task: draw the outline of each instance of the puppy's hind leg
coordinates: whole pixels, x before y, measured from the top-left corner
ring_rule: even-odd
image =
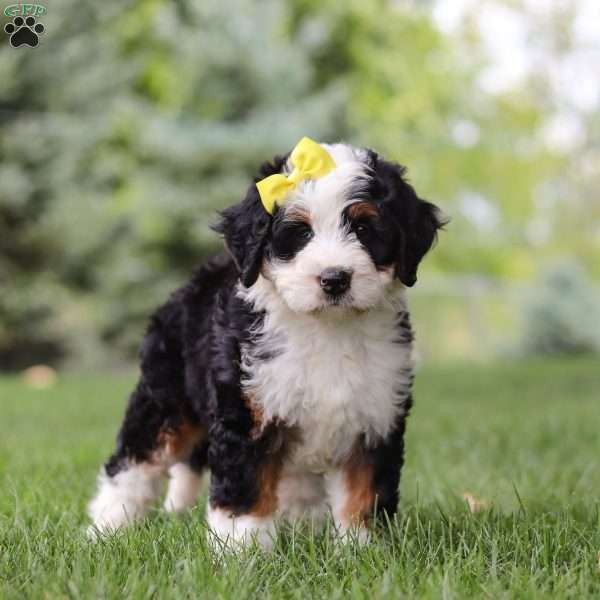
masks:
[[[102,468],[98,478],[98,488],[95,496],[88,506],[88,512],[92,520],[92,524],[88,530],[91,537],[95,537],[98,532],[103,533],[114,531],[145,515],[148,509],[159,495],[162,489],[163,471],[161,467],[150,463],[123,462],[117,467],[112,469],[109,461],[106,466]]]
[[[166,305],[154,318],[141,349],[141,378],[135,390],[130,397],[125,416],[118,437],[116,450],[104,466],[99,476],[97,493],[88,508],[92,521],[91,533],[115,530],[146,514],[148,509],[160,494],[169,468],[175,463],[188,460],[193,450],[205,437],[205,430],[194,418],[186,398],[183,382],[183,363],[170,307]]]
[[[147,438],[146,443],[140,446],[133,445],[136,440],[128,411],[119,438],[117,450],[102,469],[98,481],[98,492],[87,509],[93,522],[92,531],[104,531],[115,530],[144,516],[163,490],[163,484],[170,469],[174,470],[166,505],[170,510],[182,510],[194,502],[199,489],[200,477],[190,466],[194,446],[204,444],[205,428],[177,417],[153,426],[152,422],[142,421],[140,427]],[[142,401],[134,395],[133,403]]]
[[[155,400],[153,391],[146,384],[143,377],[130,397],[126,413],[118,437],[116,450],[101,469],[98,478],[98,488],[95,496],[87,508],[92,521],[91,534],[116,530],[143,516],[161,493],[167,469],[161,436],[164,418],[158,411],[158,404]]]
[[[175,463],[169,470],[169,480],[168,489],[164,504],[164,507],[167,512],[179,513],[191,508],[196,504],[202,485],[202,477],[207,461],[207,452],[208,444],[203,442],[196,447],[187,461]]]

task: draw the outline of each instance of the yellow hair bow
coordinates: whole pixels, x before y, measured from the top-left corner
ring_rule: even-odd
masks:
[[[294,169],[288,177],[281,174],[275,174],[267,177],[255,183],[265,209],[269,214],[273,214],[276,205],[280,205],[287,195],[302,181],[308,179],[315,179],[325,176],[337,167],[332,157],[321,145],[307,137],[303,137],[293,150],[290,157]]]

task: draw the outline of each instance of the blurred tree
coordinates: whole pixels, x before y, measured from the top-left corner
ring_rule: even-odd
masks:
[[[0,367],[16,367],[40,360],[52,361],[64,353],[94,362],[101,343],[132,353],[149,311],[188,275],[190,268],[218,246],[217,237],[208,230],[216,210],[241,198],[260,161],[290,147],[303,134],[334,138],[343,133],[342,91],[335,82],[317,81],[310,57],[279,29],[286,10],[277,0],[261,0],[259,29],[254,2],[247,0],[219,2],[170,2],[166,0],[90,3],[61,0],[50,5],[43,44],[37,50],[4,48],[0,55],[0,114],[0,175],[3,184],[0,193]]]
[[[557,160],[537,138],[543,115],[540,102],[519,90],[502,95],[488,94],[480,87],[478,79],[485,64],[485,52],[475,49],[478,43],[473,30],[468,44],[462,44],[438,30],[431,17],[431,3],[420,10],[415,9],[416,3],[390,3],[383,0],[353,0],[343,3],[298,0],[291,29],[310,38],[313,31],[318,29],[323,42],[313,50],[321,80],[327,80],[335,74],[344,74],[349,86],[348,123],[353,139],[375,148],[409,167],[408,174],[418,191],[446,208],[452,215],[452,239],[444,241],[444,251],[433,254],[427,262],[445,270],[509,277],[535,271],[524,226],[535,211],[534,200],[537,188],[557,167]]]
[[[580,354],[600,352],[600,292],[590,281],[585,271],[576,263],[561,263],[553,266],[542,273],[537,283],[524,300],[522,307],[522,331],[518,350],[525,354]]]
[[[485,2],[464,4],[451,37],[465,58],[465,64],[473,64],[473,56],[480,61],[476,74],[479,93],[476,103],[493,119],[481,128],[484,145],[475,147],[484,163],[477,171],[490,183],[472,188],[494,201],[502,216],[513,214],[516,218],[501,218],[498,227],[509,244],[497,253],[510,268],[509,275],[533,275],[539,263],[552,264],[557,258],[568,256],[579,261],[600,279],[600,204],[598,193],[600,178],[600,156],[598,149],[600,130],[600,82],[594,70],[600,62],[600,45],[598,41],[598,3],[591,0],[570,0],[542,3],[531,0],[485,0]],[[438,6],[446,9],[450,4],[439,1]],[[463,106],[472,107],[474,103],[467,100]],[[526,210],[515,214],[520,205]]]

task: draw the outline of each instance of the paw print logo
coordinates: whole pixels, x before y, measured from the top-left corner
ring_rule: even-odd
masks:
[[[20,16],[16,16],[11,23],[6,24],[4,29],[6,33],[10,35],[10,44],[16,48],[20,46],[25,45],[32,47],[36,47],[39,42],[39,36],[43,33],[45,29],[43,24],[37,23],[35,17],[29,15],[25,20]]]

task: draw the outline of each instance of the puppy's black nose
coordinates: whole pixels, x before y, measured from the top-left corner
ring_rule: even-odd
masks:
[[[320,284],[325,293],[334,296],[340,295],[347,291],[350,286],[352,275],[352,271],[338,267],[332,267],[324,270],[320,275]]]

